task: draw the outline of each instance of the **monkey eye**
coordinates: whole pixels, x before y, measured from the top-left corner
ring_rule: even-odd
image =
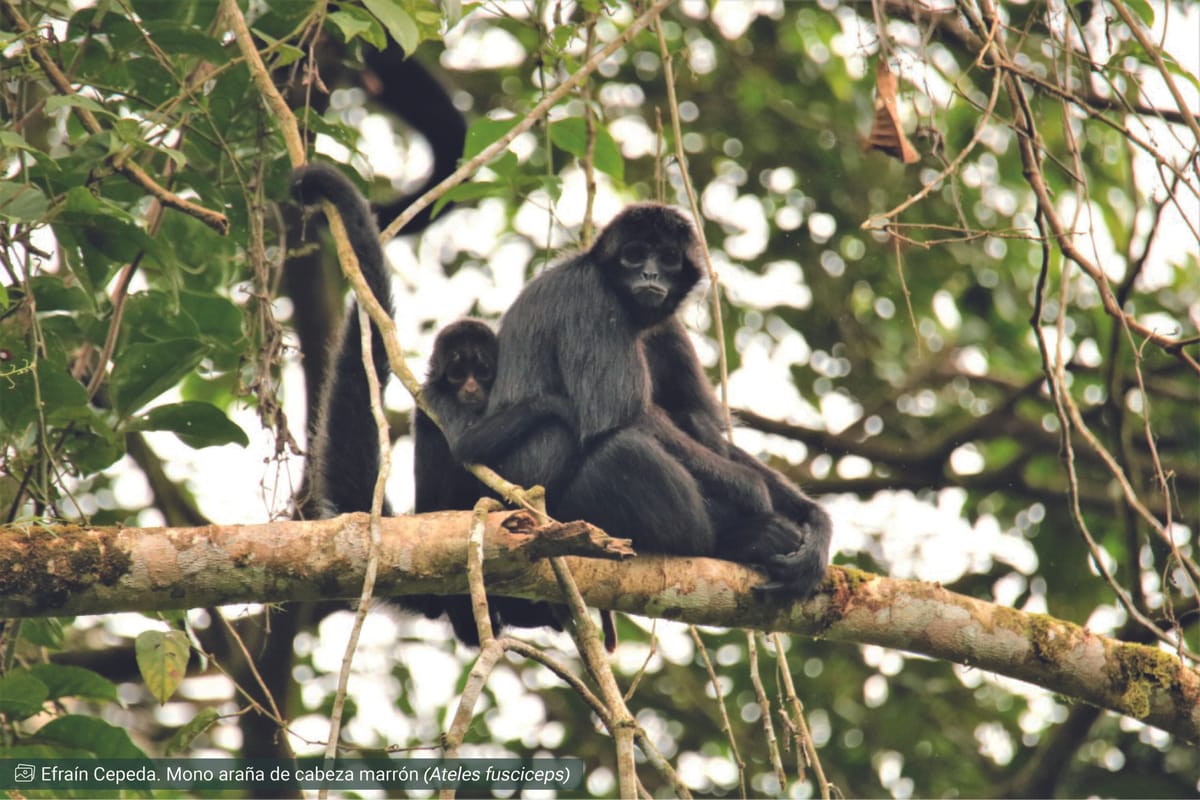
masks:
[[[479,383],[490,383],[494,378],[495,374],[493,366],[491,363],[482,360],[473,371],[474,376]]]
[[[683,257],[681,252],[678,248],[667,246],[660,249],[658,254],[659,262],[665,271],[676,271],[682,268]]]
[[[457,359],[448,365],[445,371],[445,376],[452,384],[459,385],[464,383],[471,373],[471,369],[461,360]]]
[[[638,267],[645,263],[649,256],[649,246],[643,242],[629,242],[624,245],[621,250],[620,257],[623,264],[628,267]]]

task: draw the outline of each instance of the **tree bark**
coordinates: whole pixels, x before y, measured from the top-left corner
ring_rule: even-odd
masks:
[[[1200,740],[1200,673],[1163,649],[1103,637],[1072,623],[955,594],[934,583],[894,579],[834,566],[818,594],[804,602],[753,590],[764,578],[751,568],[715,559],[651,556],[615,563],[629,553],[623,544],[580,522],[535,529],[531,516],[521,511],[490,514],[485,542],[488,593],[559,601],[557,582],[545,557],[565,554],[585,599],[592,606],[697,624],[761,629],[900,649],[1016,678],[1132,717],[1193,742]],[[241,602],[270,602],[357,597],[363,576],[368,536],[367,514],[352,514],[328,520],[185,528],[119,529],[70,525],[0,526],[0,617],[55,616],[196,607]],[[377,592],[380,596],[466,592],[466,547],[472,513],[463,511],[384,518]]]

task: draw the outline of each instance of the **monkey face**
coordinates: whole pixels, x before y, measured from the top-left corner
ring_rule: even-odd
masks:
[[[636,304],[647,311],[661,307],[679,287],[684,264],[681,250],[668,242],[652,242],[633,240],[622,245],[618,257],[622,279],[625,283]]]
[[[476,354],[469,355],[458,350],[445,371],[445,378],[450,385],[459,404],[473,408],[482,408],[486,403],[496,374],[492,363]]]

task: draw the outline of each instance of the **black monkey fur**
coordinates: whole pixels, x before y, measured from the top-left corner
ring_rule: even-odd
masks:
[[[377,430],[370,409],[369,389],[362,361],[361,333],[356,306],[351,308],[333,350],[332,369],[324,384],[311,450],[310,482],[323,516],[359,511],[369,511],[380,464]],[[449,326],[437,336],[425,393],[439,419],[456,431],[464,429],[483,411],[496,366],[496,336],[478,321],[462,321]],[[336,167],[316,162],[296,170],[292,178],[292,195],[307,205],[326,199],[338,208],[368,287],[389,315],[394,316],[394,305],[374,215],[357,189]],[[429,417],[419,412],[415,420],[417,511],[469,509],[487,490],[451,458],[445,439]],[[478,646],[478,634],[468,596],[408,596],[397,599],[401,606],[433,618],[447,614],[458,637],[466,644]],[[501,597],[490,603],[494,630],[504,623],[528,627],[547,625],[562,629],[550,604]],[[518,437],[540,422],[539,409],[562,407],[553,397],[532,405],[524,416],[512,419],[507,431]],[[375,370],[382,385],[391,372],[381,332],[372,324],[372,353]],[[468,392],[449,391],[448,373],[459,377],[458,388],[469,383]],[[385,499],[383,514],[392,516],[392,509]]]
[[[684,327],[676,316],[646,334],[642,342],[651,377],[654,403],[665,411],[682,430],[706,447],[756,471],[766,483],[774,510],[804,529],[827,559],[832,529],[827,513],[790,480],[758,459],[733,444],[727,439],[723,414]]]
[[[501,321],[499,373],[484,418],[450,443],[459,459],[488,463],[513,482],[546,485],[551,513],[560,518],[585,518],[617,536],[629,537],[642,552],[719,557],[764,568],[772,579],[765,587],[809,595],[825,574],[830,529],[824,512],[795,489],[805,508],[788,508],[790,484],[751,457],[720,441],[721,421],[692,349],[673,314],[699,279],[698,243],[688,220],[673,209],[655,204],[636,204],[625,209],[601,233],[593,247],[537,277],[521,293]],[[575,425],[558,415],[544,417],[524,439],[512,439],[497,421],[540,398],[556,395],[566,398]]]
[[[370,409],[369,389],[362,361],[361,331],[356,304],[346,315],[339,335],[332,348],[331,368],[324,381],[311,449],[310,482],[322,514],[328,516],[355,511],[369,511],[380,463],[376,424]],[[292,196],[307,206],[327,199],[338,209],[368,287],[389,316],[395,315],[391,289],[373,213],[355,186],[337,168],[323,163],[311,163],[293,172],[291,187]],[[391,372],[381,332],[372,324],[372,353],[375,371],[382,386]],[[384,514],[393,514],[385,500]]]

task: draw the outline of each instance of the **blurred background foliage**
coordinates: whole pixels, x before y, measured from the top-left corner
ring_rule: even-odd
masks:
[[[466,312],[496,320],[527,278],[577,241],[592,173],[599,222],[634,198],[686,203],[670,126],[675,111],[721,286],[722,331],[701,300],[683,312],[708,365],[725,342],[738,439],[823,499],[837,519],[837,561],[884,574],[938,580],[958,591],[1192,655],[1197,651],[1195,535],[1200,518],[1198,100],[1194,5],[1138,0],[1059,1],[679,2],[662,19],[680,102],[671,109],[657,36],[643,31],[535,128],[448,197],[455,205],[387,245],[397,276],[400,338],[419,365],[438,327]],[[7,523],[53,517],[132,525],[246,521],[288,515],[300,486],[306,421],[342,298],[331,257],[287,250],[300,218],[282,202],[292,164],[215,0],[3,0],[0,160],[0,508]],[[320,154],[353,167],[388,222],[417,191],[442,176],[465,119],[467,156],[491,142],[587,59],[587,42],[608,42],[640,11],[622,3],[568,3],[241,2],[263,58]],[[1161,732],[1010,680],[889,650],[783,639],[826,775],[846,796],[1196,796],[1197,752]],[[244,708],[230,680],[258,694],[239,650],[212,610],[165,618],[204,651],[169,704],[159,705],[138,675],[131,639],[164,621],[131,616],[7,624],[3,682],[23,695],[0,691],[9,754],[87,752],[89,745],[38,726],[67,711],[108,722],[94,741],[162,752],[276,754],[277,725]],[[448,626],[379,610],[358,653],[346,740],[368,748],[432,745],[473,653],[449,641]],[[744,791],[709,679],[684,628],[622,619],[618,677],[642,674],[630,703],[640,722],[698,792],[719,797]],[[577,697],[537,667],[515,661],[494,677],[470,738],[478,753],[552,753],[584,757],[590,794],[614,793],[611,746]],[[322,739],[346,627],[339,610],[247,607],[220,611],[247,642],[304,752]],[[704,631],[751,794],[810,796],[815,787],[776,716],[789,784],[781,789],[768,757],[743,631]],[[875,68],[882,58],[900,80],[893,111],[914,152],[903,164],[897,132],[881,130]],[[393,503],[411,503],[406,426],[399,424]],[[46,662],[103,676],[87,688],[30,665]],[[774,698],[772,643],[759,638],[760,670]],[[450,101],[464,120],[430,122],[424,112]],[[412,402],[393,392],[388,403],[401,423]],[[1046,199],[1069,235],[1046,229]],[[1037,157],[1031,162],[1020,138],[1032,128]],[[591,173],[585,107],[596,130]]]

